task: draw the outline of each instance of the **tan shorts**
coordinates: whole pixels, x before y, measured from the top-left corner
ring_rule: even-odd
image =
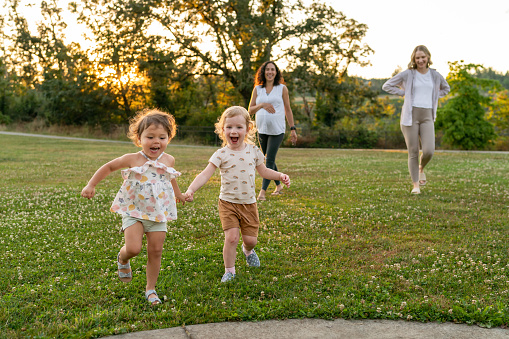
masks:
[[[161,231],[163,232],[167,232],[167,223],[165,222],[156,222],[148,220],[140,219],[129,216],[124,215],[123,217],[122,215],[122,227],[120,231],[120,232],[124,232],[126,228],[127,228],[133,225],[137,222],[141,222],[144,228],[144,233],[151,232],[157,232]]]
[[[257,237],[259,228],[259,215],[256,203],[250,204],[239,204],[233,203],[219,199],[218,205],[219,215],[223,230],[227,230],[233,228],[240,228],[241,234],[244,235]]]

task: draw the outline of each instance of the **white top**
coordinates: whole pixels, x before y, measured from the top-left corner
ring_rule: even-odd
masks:
[[[268,95],[265,87],[261,87],[261,85],[256,86],[257,93],[256,104],[264,103],[268,103],[272,104],[275,110],[275,113],[269,113],[263,107],[256,112],[255,120],[258,133],[270,135],[279,135],[285,133],[285,109],[283,99],[283,89],[285,85],[280,84],[274,87]]]
[[[260,149],[254,145],[246,143],[246,147],[242,150],[238,151],[234,151],[227,147],[224,147],[216,151],[208,161],[220,169],[221,181],[221,186],[219,198],[232,203],[245,204],[251,204],[256,202],[255,189],[255,173],[256,167],[264,163],[265,158]]]
[[[428,70],[424,75],[419,72],[415,72],[415,79],[413,84],[414,88],[414,92],[412,106],[422,108],[432,108],[433,84],[432,76],[430,71]]]
[[[382,88],[386,92],[404,97],[403,107],[402,108],[400,122],[402,126],[412,126],[412,107],[414,92],[413,94],[414,88],[413,84],[417,71],[414,69],[407,69],[385,82]],[[436,118],[438,103],[438,99],[445,96],[450,91],[450,87],[445,79],[436,70],[429,68],[428,74],[430,72],[434,85],[432,95],[432,111],[434,122]]]
[[[150,160],[141,150],[140,152],[147,160],[143,166],[129,168],[121,171],[124,181],[113,202],[110,210],[125,216],[157,222],[164,222],[177,219],[177,210],[173,188],[171,184],[171,180],[181,175],[176,170],[158,161],[165,154],[163,153],[155,160]]]

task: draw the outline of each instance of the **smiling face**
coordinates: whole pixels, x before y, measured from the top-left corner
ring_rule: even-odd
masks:
[[[273,82],[276,76],[276,72],[277,73],[275,65],[272,63],[268,63],[265,68],[265,78],[267,82]]]
[[[151,125],[143,131],[140,137],[139,142],[145,155],[152,160],[157,159],[165,150],[169,142],[169,138],[167,130],[161,125]]]
[[[417,52],[416,50],[414,61],[417,66],[417,70],[421,71],[425,71],[427,69],[428,65],[428,61],[429,59],[427,55],[422,51],[418,50]]]
[[[225,120],[223,131],[229,148],[233,150],[241,150],[245,147],[244,142],[246,136],[248,132],[248,128],[246,124],[246,119],[241,115],[235,115],[235,116],[227,118]]]

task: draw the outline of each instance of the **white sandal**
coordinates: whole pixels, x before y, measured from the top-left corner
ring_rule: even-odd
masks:
[[[130,282],[132,279],[132,270],[130,266],[130,264],[129,260],[127,264],[121,264],[119,260],[119,258],[120,252],[117,257],[117,261],[118,271],[117,271],[119,279],[120,280],[123,282]],[[130,269],[130,271],[126,273],[119,271],[122,269]]]
[[[411,194],[415,194],[416,195],[421,193],[420,188],[414,188],[413,190],[412,188]]]
[[[162,303],[162,302],[159,298],[155,290],[149,290],[145,292],[145,297],[148,301],[150,304],[154,306]],[[149,296],[154,293],[155,297],[149,298]],[[156,302],[158,303],[155,303]]]
[[[427,182],[425,173],[421,172],[419,174],[419,184],[422,186],[426,185]]]

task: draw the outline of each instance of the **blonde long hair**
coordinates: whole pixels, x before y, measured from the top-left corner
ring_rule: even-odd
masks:
[[[422,45],[418,45],[413,51],[411,55],[411,60],[407,67],[410,69],[417,69],[417,65],[415,62],[415,58],[417,51],[423,51],[428,58],[427,68],[433,64],[431,60],[431,55],[429,51],[426,46]]]
[[[243,107],[239,106],[231,106],[225,110],[218,120],[215,124],[215,132],[219,137],[222,141],[222,147],[227,146],[227,141],[223,130],[226,118],[230,118],[241,115],[246,121],[247,132],[245,137],[244,142],[249,143],[255,145],[254,139],[255,141],[256,130],[255,123],[251,119],[249,112]]]

